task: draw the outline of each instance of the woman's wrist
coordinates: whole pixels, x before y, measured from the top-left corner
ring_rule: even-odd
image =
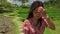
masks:
[[[48,17],[46,18],[42,17],[46,24],[49,26],[47,20],[48,22]]]
[[[46,16],[42,16],[43,19],[48,19],[49,18],[48,15]]]

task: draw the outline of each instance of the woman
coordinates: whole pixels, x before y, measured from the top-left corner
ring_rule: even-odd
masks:
[[[44,31],[46,27],[48,27],[53,30],[55,30],[55,27],[51,19],[50,19],[45,11],[43,4],[41,1],[34,1],[31,6],[29,14],[26,20],[24,21],[22,29],[24,30],[22,30],[24,34],[43,34]]]

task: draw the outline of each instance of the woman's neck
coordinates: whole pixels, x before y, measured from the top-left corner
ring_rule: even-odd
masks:
[[[34,25],[36,25],[38,21],[38,19],[34,18],[32,18],[32,21]]]

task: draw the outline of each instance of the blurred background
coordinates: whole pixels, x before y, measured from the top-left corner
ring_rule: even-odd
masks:
[[[12,32],[12,31],[9,30],[13,30],[13,34],[22,34],[22,31],[21,30],[22,30],[22,24],[23,22],[27,17],[28,16],[28,13],[31,5],[34,1],[36,1],[36,0],[0,0],[0,24],[2,24],[2,25],[0,25],[0,33],[2,34],[3,32],[4,34],[12,34],[12,33],[7,33],[7,32]],[[54,31],[48,28],[45,29],[44,34],[60,34],[60,0],[38,0],[38,1],[42,1],[44,5],[44,7],[45,7],[46,11],[49,16],[53,21],[56,27],[56,30]],[[3,26],[2,28],[1,26]],[[9,21],[7,22],[7,21]],[[9,29],[9,28],[11,28]],[[6,22],[6,23],[5,23]],[[3,24],[2,23],[3,23]],[[7,24],[7,25],[6,24]],[[9,24],[10,24],[10,25]],[[8,25],[9,25],[9,26]],[[7,26],[8,26],[8,27]],[[5,27],[5,28],[4,27]],[[4,29],[3,28],[4,28]],[[8,29],[8,30],[7,30]]]

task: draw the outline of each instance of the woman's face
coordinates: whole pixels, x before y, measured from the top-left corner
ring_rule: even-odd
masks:
[[[37,8],[33,11],[33,16],[34,18],[39,19],[41,16],[42,18],[41,10],[43,9],[40,9],[44,7],[39,7]]]

